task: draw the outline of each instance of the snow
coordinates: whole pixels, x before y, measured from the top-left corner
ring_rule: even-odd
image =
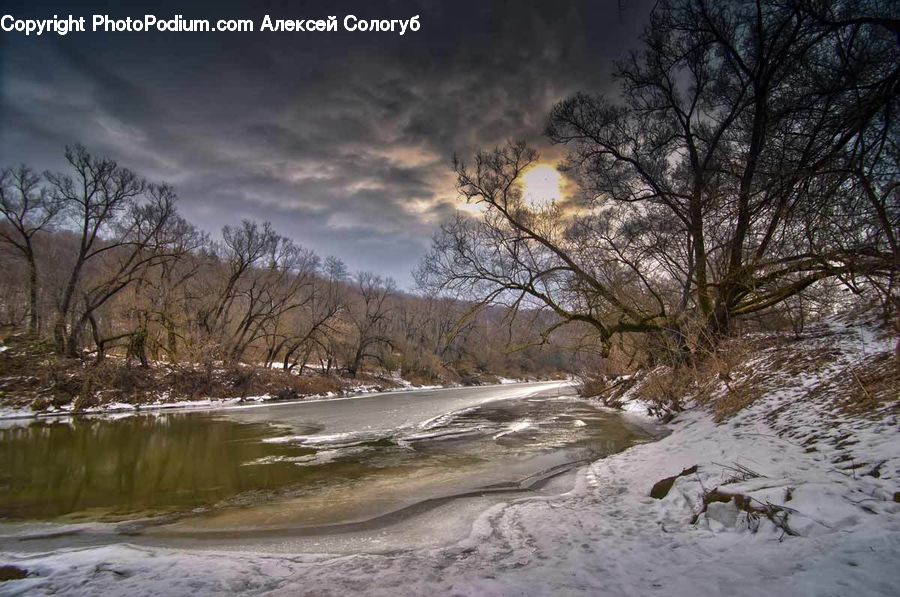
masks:
[[[718,425],[706,410],[691,407],[669,423],[670,435],[580,468],[572,489],[560,495],[520,497],[490,508],[477,518],[468,537],[459,543],[427,549],[345,555],[194,551],[120,544],[33,554],[6,553],[3,562],[21,566],[32,573],[27,579],[0,584],[0,594],[149,595],[271,594],[276,595],[657,595],[685,597],[701,594],[758,597],[762,595],[895,595],[900,582],[900,505],[896,500],[900,475],[900,446],[896,410],[886,409],[877,416],[851,417],[824,400],[809,400],[809,390],[845,373],[847,367],[892,350],[891,341],[869,330],[833,322],[828,337],[806,342],[805,349],[825,345],[837,348],[841,356],[824,367],[788,378],[772,371],[773,389],[731,419]],[[749,497],[755,506],[775,505],[789,509],[788,533],[764,516],[755,517],[729,503],[714,503],[702,513],[702,495],[713,488]],[[696,465],[698,471],[678,477],[663,499],[648,497],[654,483]],[[644,405],[631,404],[629,410],[646,413]],[[763,354],[758,368],[768,366]]]
[[[502,384],[507,384],[520,383],[526,380],[511,378],[500,377],[499,379],[499,383]]]
[[[30,418],[34,415],[30,410],[12,407],[0,406],[0,422],[6,419]]]
[[[506,429],[500,432],[493,435],[493,439],[495,440],[507,435],[522,431],[532,426],[532,421],[526,420],[522,420],[524,421],[519,421],[509,424]]]
[[[419,426],[421,429],[428,430],[445,427],[446,426],[455,419],[462,415],[469,414],[477,411],[479,407],[475,406],[460,409],[447,413],[442,414],[426,420],[420,423]]]
[[[276,397],[269,394],[239,398],[225,398],[219,399],[209,398],[194,400],[169,401],[168,393],[164,393],[159,399],[153,402],[138,405],[116,402],[108,403],[79,410],[78,415],[106,415],[116,413],[143,413],[161,410],[204,410],[238,408],[250,408],[263,405],[268,402],[276,402]],[[325,400],[352,399],[363,395],[440,390],[457,388],[459,384],[417,386],[407,382],[402,387],[388,390],[376,385],[360,385],[353,387],[350,393],[336,393],[331,391],[321,394],[311,395],[298,400],[283,401],[277,400],[278,404],[290,404],[300,402],[313,402]],[[26,419],[68,416],[76,413],[71,402],[61,407],[52,407],[46,411],[36,413],[29,408],[21,408],[0,406],[0,426],[20,423]],[[521,383],[514,381],[507,381],[506,383]]]
[[[279,436],[281,437],[268,438],[262,441],[269,443],[296,443],[301,445],[319,448],[324,447],[338,448],[356,446],[360,444],[380,439],[384,436],[376,432],[346,432],[344,433],[309,435]]]
[[[365,396],[426,391],[436,391],[451,390],[459,386],[418,386],[388,390],[377,390],[375,386],[359,386],[349,394],[330,392],[309,396],[294,400],[282,401],[269,394],[239,398],[207,399],[175,401],[168,402],[165,395],[155,402],[139,405],[115,402],[84,409],[76,413],[71,403],[60,407],[52,407],[46,411],[36,413],[28,409],[0,407],[0,427],[27,425],[31,419],[49,419],[58,420],[85,415],[100,416],[108,418],[119,418],[136,414],[149,414],[162,411],[185,410],[238,410],[259,408],[275,403],[281,406],[302,403],[311,403],[327,401],[352,400]],[[544,382],[544,389],[563,387],[572,383],[567,380],[559,380],[555,382]],[[449,413],[436,418],[452,417],[459,413]],[[281,441],[292,441],[288,438],[276,438]]]
[[[76,413],[72,403],[37,413],[27,408],[20,408],[0,407],[0,425],[7,424],[14,424],[26,419],[38,419],[51,418],[56,419],[73,415],[92,415],[117,416],[168,410],[202,410],[228,408],[235,408],[243,406],[257,405],[274,400],[271,395],[264,395],[239,398],[185,400],[167,402],[163,399],[150,403],[138,405],[120,402],[110,402],[99,406],[84,408]]]

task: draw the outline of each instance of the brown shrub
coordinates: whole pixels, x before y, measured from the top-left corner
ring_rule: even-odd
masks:
[[[607,407],[618,408],[622,407],[622,400],[626,392],[636,384],[636,378],[632,376],[621,376],[615,377],[600,375],[581,374],[578,378],[579,382],[578,389],[579,396],[598,399]]]
[[[438,375],[431,371],[409,371],[404,375],[405,379],[415,386],[431,385],[443,382]]]
[[[696,385],[696,372],[690,367],[674,367],[672,368],[660,368],[647,375],[640,385],[638,391],[641,398],[650,404],[650,414],[665,420],[669,419],[684,408],[684,404],[694,393],[693,391]]]
[[[327,377],[318,375],[300,376],[283,371],[238,365],[217,368],[213,366],[151,367],[132,367],[117,357],[108,357],[99,363],[86,364],[79,360],[58,358],[47,354],[39,344],[37,349],[20,341],[15,350],[9,349],[0,354],[4,367],[0,375],[0,400],[3,404],[40,411],[72,403],[76,411],[113,402],[144,404],[150,402],[208,398],[240,398],[266,394],[286,399],[347,391],[350,387],[349,382],[333,376]],[[393,382],[371,378],[371,382],[384,387],[393,387]]]

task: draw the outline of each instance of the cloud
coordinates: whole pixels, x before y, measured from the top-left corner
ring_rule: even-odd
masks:
[[[647,8],[635,7],[623,17],[616,2],[575,3],[502,2],[426,8],[404,1],[388,5],[395,14],[422,14],[422,30],[416,35],[369,34],[298,37],[294,34],[214,35],[93,35],[48,39],[6,39],[0,91],[0,154],[42,167],[61,168],[62,144],[80,142],[96,153],[107,154],[149,178],[175,184],[185,216],[214,234],[224,225],[245,217],[272,221],[277,230],[322,254],[337,254],[353,268],[373,269],[409,284],[409,273],[426,249],[437,224],[455,210],[450,157],[522,137],[546,145],[540,136],[547,110],[555,101],[578,89],[595,90],[609,84],[611,58],[636,37]],[[312,4],[302,14],[335,14],[324,4]],[[210,5],[208,12],[218,16],[238,9]],[[550,157],[559,157],[559,149],[543,147]]]

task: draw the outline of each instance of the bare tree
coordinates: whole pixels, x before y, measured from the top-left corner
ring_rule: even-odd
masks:
[[[219,365],[282,363],[285,370],[305,374],[317,359],[325,376],[341,367],[354,376],[369,364],[422,379],[434,380],[538,370],[554,361],[532,351],[531,324],[550,325],[548,318],[523,317],[505,333],[494,329],[510,315],[502,308],[437,296],[422,297],[397,293],[394,282],[366,272],[351,278],[341,260],[331,257],[321,262],[316,255],[275,232],[270,224],[247,221],[225,228],[218,244],[177,214],[175,191],[167,185],[150,183],[110,159],[90,155],[81,145],[66,149],[70,172],[39,176],[26,166],[2,172],[0,239],[4,241],[0,257],[6,275],[1,288],[3,317],[16,328],[28,318],[31,331],[52,337],[61,356],[94,355],[97,363],[111,353],[124,357],[125,366],[151,367],[159,359],[188,367],[178,373],[190,380],[198,361],[205,367],[208,384]],[[54,325],[41,326],[43,296],[55,298]]]
[[[284,350],[283,369],[290,371],[300,365],[301,372],[309,361],[313,352],[317,349],[327,353],[329,349],[329,338],[336,333],[334,324],[339,315],[347,310],[346,282],[348,277],[345,264],[337,258],[327,257],[320,275],[321,279],[314,282],[306,309],[295,321],[290,334],[285,335],[282,343],[273,350],[271,358],[274,359],[278,352]]]
[[[241,302],[243,309],[228,353],[232,360],[238,360],[253,343],[267,337],[269,347],[268,354],[272,354],[274,345],[285,333],[279,329],[285,317],[311,303],[313,299],[314,279],[318,266],[318,258],[311,252],[297,246],[291,241],[282,237],[269,256],[265,268],[253,272],[246,287],[241,290]],[[267,357],[267,364],[271,362],[271,357]]]
[[[461,297],[477,298],[480,304],[500,303],[512,308],[548,308],[558,317],[555,328],[567,322],[579,321],[594,326],[604,341],[617,333],[651,330],[666,313],[646,277],[629,271],[626,261],[619,256],[614,243],[627,241],[608,227],[609,218],[597,219],[593,215],[573,221],[558,205],[538,210],[525,204],[518,181],[522,173],[538,159],[537,153],[520,142],[493,151],[477,153],[473,169],[457,161],[458,188],[466,200],[484,204],[489,208],[479,220],[463,213],[443,226],[431,252],[416,275],[421,285],[436,290],[451,290]],[[585,238],[602,227],[604,234],[591,241]],[[636,300],[643,290],[646,300]]]
[[[183,340],[191,319],[187,316],[188,298],[191,293],[189,286],[204,263],[193,254],[208,244],[208,237],[182,218],[177,217],[172,219],[166,230],[168,258],[144,261],[139,272],[135,272],[136,279],[127,292],[120,293],[116,311],[110,317],[118,331],[109,337],[100,336],[103,347],[120,339],[127,341],[125,356],[127,365],[135,358],[143,367],[149,366],[148,350],[158,359],[162,350],[171,362],[177,362],[179,337]],[[98,358],[102,355],[101,343],[95,338],[98,348]]]
[[[264,223],[261,228],[258,223],[244,219],[238,227],[226,226],[223,230],[223,244],[218,256],[227,264],[227,274],[221,287],[213,293],[214,301],[200,313],[201,324],[209,334],[221,333],[228,322],[229,311],[240,293],[240,284],[255,268],[262,265],[268,255],[273,255],[281,241],[281,237],[275,233],[269,223]]]
[[[70,356],[77,356],[80,346],[80,334],[88,322],[97,331],[95,314],[97,310],[139,277],[146,265],[171,257],[172,238],[169,232],[177,217],[174,191],[166,185],[151,185],[111,159],[91,156],[84,147],[77,145],[66,149],[66,159],[74,172],[72,175],[47,173],[47,178],[55,200],[62,203],[67,222],[78,238],[78,247],[58,302],[54,334],[57,350]],[[86,273],[91,275],[91,284],[81,287]],[[102,260],[106,269],[98,267]]]
[[[25,165],[4,170],[0,174],[0,212],[8,225],[0,227],[0,239],[14,248],[26,260],[29,274],[28,282],[29,304],[29,331],[33,334],[37,334],[39,329],[38,284],[38,268],[34,240],[37,234],[52,227],[59,214],[63,204],[50,194],[42,184],[41,177]]]
[[[353,350],[347,368],[351,376],[356,376],[366,358],[382,360],[382,356],[376,349],[393,346],[389,333],[389,316],[392,310],[390,299],[395,294],[395,285],[392,279],[384,279],[368,272],[361,272],[356,276],[355,285],[358,295],[350,310],[350,319],[354,333]]]

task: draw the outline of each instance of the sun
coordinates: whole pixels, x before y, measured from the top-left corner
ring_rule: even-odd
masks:
[[[526,202],[536,207],[546,205],[561,198],[562,192],[562,177],[555,167],[549,164],[536,164],[525,171],[521,177],[523,197]]]

